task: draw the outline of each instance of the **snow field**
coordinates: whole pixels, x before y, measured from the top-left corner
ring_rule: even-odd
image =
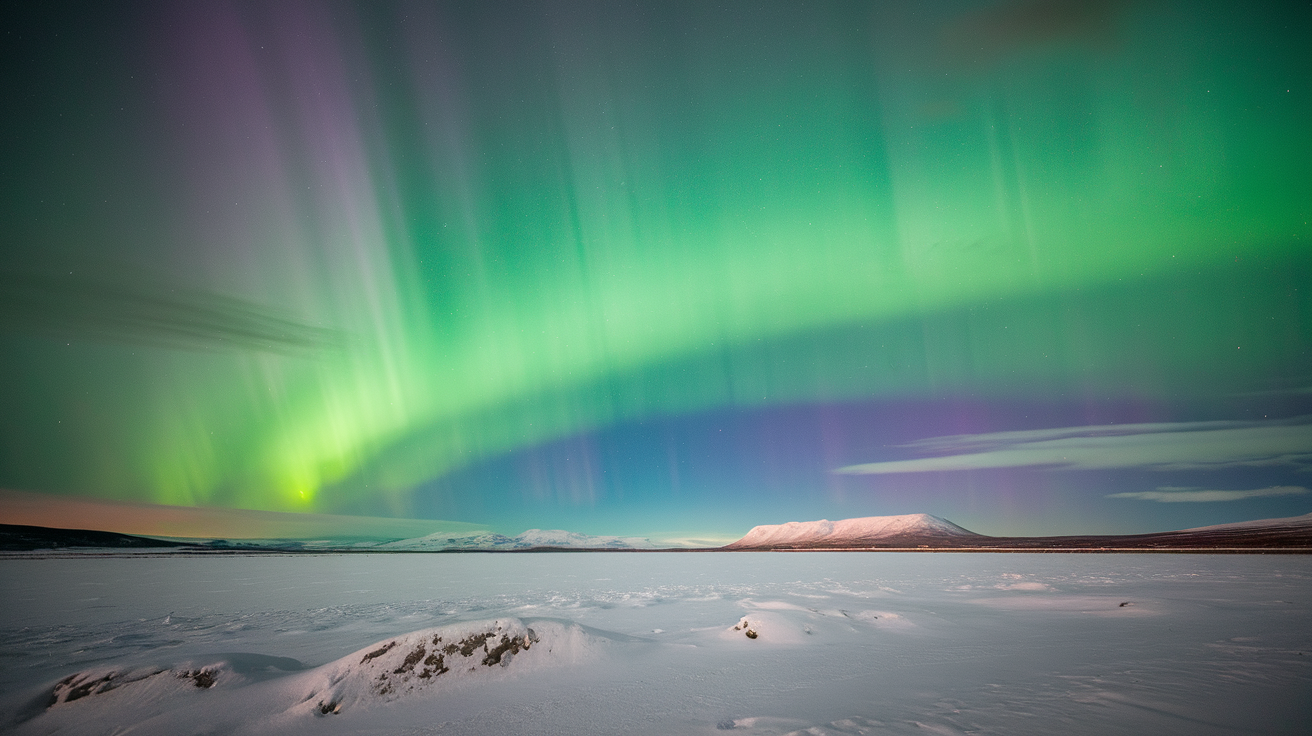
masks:
[[[8,594],[0,604],[0,729],[21,734],[204,733],[661,734],[967,734],[1306,733],[1312,716],[1306,693],[1312,691],[1312,560],[1299,556],[766,553],[596,554],[573,553],[36,560],[0,560],[0,576]]]

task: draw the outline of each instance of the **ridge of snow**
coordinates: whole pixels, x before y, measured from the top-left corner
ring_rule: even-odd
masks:
[[[833,521],[825,520],[756,526],[741,539],[728,546],[768,546],[825,543],[829,544],[884,539],[907,536],[978,536],[971,532],[942,518],[923,514],[865,517]]]

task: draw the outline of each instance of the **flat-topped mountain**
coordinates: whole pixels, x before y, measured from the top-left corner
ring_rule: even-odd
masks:
[[[1036,537],[994,537],[974,533],[946,520],[926,514],[858,518],[836,521],[789,522],[784,524],[757,526],[741,539],[720,549],[728,550],[909,549],[926,548],[972,550],[1120,550],[1124,549],[1167,550],[1285,549],[1312,550],[1312,515],[1225,524],[1175,531],[1128,535],[1091,535]]]
[[[969,531],[944,519],[927,514],[865,517],[833,521],[826,520],[757,526],[741,539],[729,545],[725,549],[799,549],[832,548],[943,546],[961,541],[987,538]]]

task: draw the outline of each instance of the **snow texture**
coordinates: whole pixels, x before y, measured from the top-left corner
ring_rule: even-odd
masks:
[[[1312,722],[1312,558],[1304,555],[723,553],[668,554],[252,555],[161,557],[0,558],[0,654],[0,732],[20,734],[721,734],[1143,734],[1304,734]]]

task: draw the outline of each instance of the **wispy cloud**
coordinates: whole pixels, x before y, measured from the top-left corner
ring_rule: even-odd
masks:
[[[338,349],[345,344],[344,335],[336,330],[307,324],[266,306],[144,274],[107,266],[90,272],[14,272],[0,270],[0,329],[165,346],[173,348],[299,354]]]
[[[938,437],[918,441],[902,447],[935,456],[852,465],[833,471],[844,474],[882,474],[990,469],[1034,466],[1078,470],[1117,469],[1184,470],[1216,469],[1229,467],[1285,465],[1302,468],[1312,463],[1312,416],[1290,420],[1242,422],[1230,421],[1089,426]]]
[[[1106,495],[1107,498],[1119,498],[1166,503],[1185,502],[1222,502],[1264,497],[1298,495],[1308,494],[1309,489],[1299,486],[1274,486],[1266,488],[1249,490],[1187,490],[1168,487],[1162,487],[1155,491],[1127,492]]]

